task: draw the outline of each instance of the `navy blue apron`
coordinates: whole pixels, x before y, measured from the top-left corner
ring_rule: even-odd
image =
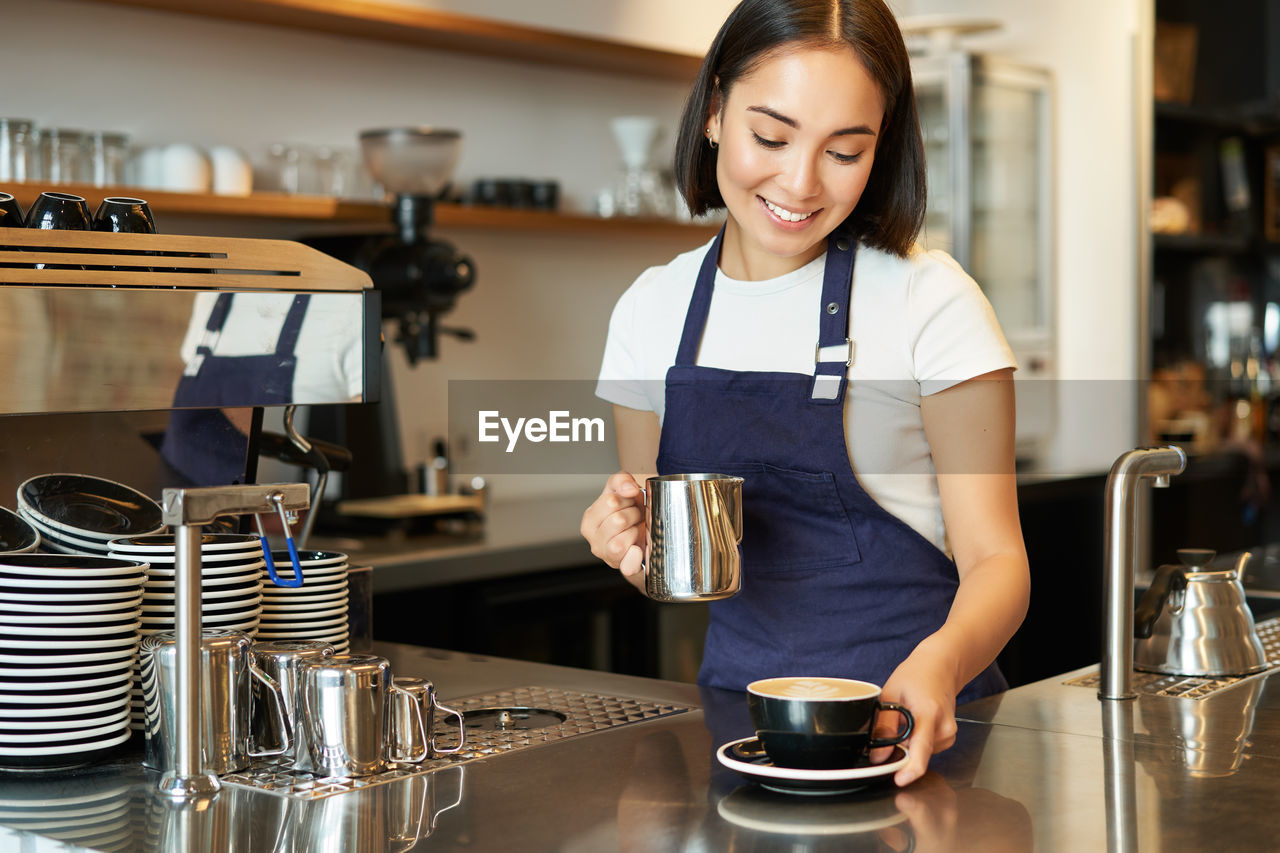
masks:
[[[234,426],[221,410],[209,406],[242,406],[249,398],[257,405],[284,405],[292,402],[292,386],[297,363],[295,348],[310,297],[306,294],[296,295],[286,316],[273,354],[244,356],[215,356],[209,344],[211,337],[221,332],[231,309],[234,293],[219,294],[206,324],[206,332],[176,389],[171,417],[160,451],[168,463],[195,485],[226,485],[243,478],[246,465],[247,437]]]
[[[847,455],[844,402],[855,345],[848,339],[850,298],[857,241],[840,233],[829,237],[820,311],[821,323],[814,375],[774,372],[742,372],[696,366],[697,353],[710,307],[723,230],[705,256],[690,302],[676,359],[665,378],[666,407],[657,463],[660,474],[714,472],[743,476],[743,590],[733,598],[712,602],[699,684],[741,691],[754,679],[783,675],[825,675],[860,679],[882,685],[920,642],[943,625],[959,584],[954,562],[911,527],[879,506],[858,483]],[[994,663],[962,690],[957,701],[970,701],[1008,688]]]

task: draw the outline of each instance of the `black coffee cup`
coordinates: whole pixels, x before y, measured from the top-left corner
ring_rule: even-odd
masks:
[[[39,229],[90,230],[90,218],[88,206],[84,198],[73,194],[57,192],[43,192],[32,204],[25,217],[25,227]]]
[[[900,744],[910,736],[914,723],[911,713],[900,704],[880,701],[881,687],[868,682],[833,677],[780,677],[754,681],[747,687],[749,712],[763,749],[776,766],[806,769],[840,769],[868,765],[870,750]],[[906,726],[891,738],[871,737],[879,711],[896,711],[905,718]]]
[[[92,218],[92,231],[155,234],[156,230],[152,214],[147,202],[141,199],[124,197],[108,197],[103,199]]]
[[[17,228],[24,227],[24,218],[20,207],[14,196],[6,192],[0,192],[0,228]]]

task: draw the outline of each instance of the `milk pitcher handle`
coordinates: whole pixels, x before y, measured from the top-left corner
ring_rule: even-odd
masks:
[[[254,751],[250,749],[247,753],[249,757],[256,758],[279,756],[289,752],[292,746],[291,726],[284,700],[282,689],[278,683],[255,665],[250,664],[249,669],[251,675],[263,685],[271,696],[271,700],[275,706],[275,715],[281,736],[282,744],[278,749],[262,751]]]
[[[420,754],[405,756],[391,756],[392,761],[402,761],[416,764],[426,759],[430,755],[431,746],[427,737],[427,730],[421,705],[410,691],[396,685],[392,682],[390,686],[391,692],[402,694],[407,697],[407,705],[412,708],[415,716],[420,738],[423,745]]]
[[[429,748],[432,754],[452,754],[460,751],[466,746],[465,727],[465,719],[461,712],[440,704],[436,701],[434,691],[432,695],[432,706],[447,714],[455,716],[458,722],[459,742],[454,748],[441,749],[436,747],[437,732],[433,731]]]
[[[741,500],[733,500],[726,496],[724,490],[740,488],[742,483],[741,479],[721,479],[714,482],[715,486],[714,493],[719,504],[717,511],[722,512],[731,511],[731,519],[735,542],[741,543],[743,536],[742,505]]]

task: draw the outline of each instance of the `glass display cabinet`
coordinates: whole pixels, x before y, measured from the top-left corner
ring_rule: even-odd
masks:
[[[1051,127],[1052,83],[1050,72],[954,48],[912,57],[916,99],[926,146],[929,198],[923,245],[948,252],[977,280],[993,306],[1020,364],[1019,380],[1050,379],[1053,375],[1053,183]],[[1030,445],[1046,437],[1053,425],[1053,405],[1048,383],[1021,382],[1019,388],[1018,443]]]

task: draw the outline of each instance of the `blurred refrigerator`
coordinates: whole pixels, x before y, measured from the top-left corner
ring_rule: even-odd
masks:
[[[1053,321],[1053,247],[1052,80],[1048,71],[953,48],[912,57],[915,91],[927,155],[929,202],[922,242],[927,249],[940,249],[952,255],[977,281],[989,299],[1018,360],[1018,441],[1020,455],[1033,455],[1050,436],[1055,420]]]

